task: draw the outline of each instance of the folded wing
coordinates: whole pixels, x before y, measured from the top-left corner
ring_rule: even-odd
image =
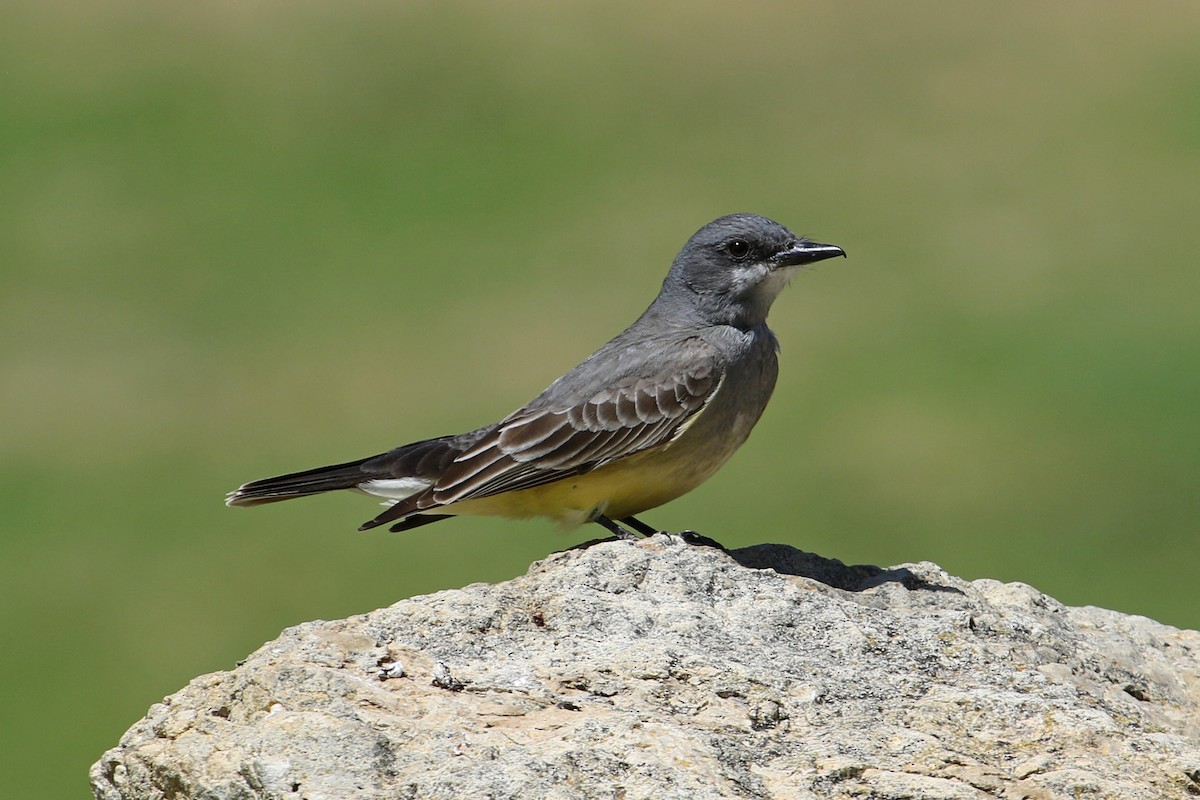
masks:
[[[450,461],[429,489],[399,502],[362,527],[368,528],[464,500],[486,497],[505,492],[527,489],[582,473],[669,442],[695,413],[699,412],[715,393],[723,373],[712,361],[687,368],[668,370],[649,376],[627,378],[615,386],[596,391],[578,402],[521,409],[494,426]]]

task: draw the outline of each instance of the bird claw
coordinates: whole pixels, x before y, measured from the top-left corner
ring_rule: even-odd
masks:
[[[680,532],[678,535],[685,543],[692,545],[709,547],[725,551],[727,550],[722,544],[711,538],[689,529]]]

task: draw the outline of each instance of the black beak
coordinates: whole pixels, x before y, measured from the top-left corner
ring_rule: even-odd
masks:
[[[800,240],[792,243],[788,248],[774,255],[771,259],[777,267],[805,265],[837,256],[845,257],[846,254],[843,249],[835,245],[818,243],[804,240]]]

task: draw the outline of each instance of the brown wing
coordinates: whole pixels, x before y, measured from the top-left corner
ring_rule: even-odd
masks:
[[[660,444],[670,439],[682,423],[703,407],[721,379],[714,368],[705,366],[684,373],[640,379],[630,385],[603,390],[582,403],[568,408],[519,412],[503,421],[495,431],[457,458],[431,489],[433,499],[438,505],[532,487],[587,471]]]
[[[563,408],[523,409],[506,418],[453,460],[429,489],[395,505],[371,522],[372,526],[464,500],[535,487],[586,471],[665,443],[703,406],[718,388],[722,372],[708,364],[687,370],[633,380],[621,386],[599,391],[582,402]]]

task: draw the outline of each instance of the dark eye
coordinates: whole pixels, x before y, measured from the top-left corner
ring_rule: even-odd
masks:
[[[731,257],[738,260],[745,258],[750,252],[751,248],[747,241],[740,239],[733,239],[726,244],[726,248]]]

